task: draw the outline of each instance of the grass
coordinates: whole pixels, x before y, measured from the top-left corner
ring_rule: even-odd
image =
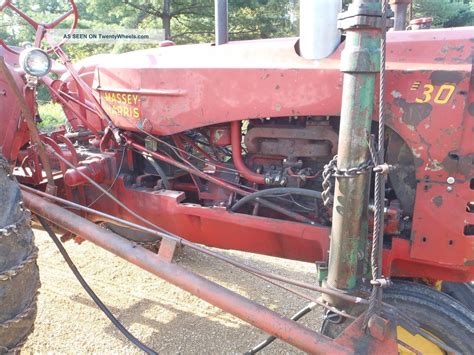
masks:
[[[60,126],[65,124],[66,118],[61,105],[56,103],[46,103],[42,104],[38,107],[40,118],[41,116],[42,121],[39,125],[39,128],[44,131],[50,132],[59,127]]]

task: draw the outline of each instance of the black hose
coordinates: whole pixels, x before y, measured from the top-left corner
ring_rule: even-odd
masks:
[[[127,339],[141,350],[151,355],[155,355],[159,354],[142,343],[129,332],[115,317],[89,286],[82,276],[69,256],[67,252],[47,221],[41,216],[37,215],[39,221],[51,238],[59,250],[71,270],[79,282],[96,304],[110,320],[113,324]]]
[[[146,155],[148,154],[143,153],[144,158],[147,159],[152,166],[161,178],[162,180],[163,185],[165,189],[170,190],[171,188],[168,178],[166,174],[159,164],[150,156]]]
[[[255,354],[263,349],[269,345],[278,338],[274,337],[276,336],[271,336],[244,354],[247,355],[251,355]],[[311,312],[316,305],[315,303],[309,303],[309,304],[295,314],[289,319],[296,321],[297,321],[310,312]]]
[[[256,199],[261,197],[274,195],[289,194],[300,195],[315,198],[321,198],[321,193],[318,191],[311,190],[299,188],[293,188],[283,187],[281,188],[272,188],[259,191],[253,193],[242,198],[231,207],[231,211],[235,212],[244,205]]]

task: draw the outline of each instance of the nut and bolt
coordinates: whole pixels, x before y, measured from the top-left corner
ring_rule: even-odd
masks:
[[[449,185],[453,185],[455,182],[455,178],[450,176],[450,177],[446,178],[448,179],[446,180]],[[452,192],[454,189],[454,187],[452,186],[447,186],[447,190],[448,192]]]

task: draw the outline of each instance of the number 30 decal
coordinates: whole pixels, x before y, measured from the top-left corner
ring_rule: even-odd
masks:
[[[417,97],[415,101],[418,103],[426,103],[432,101],[437,104],[444,104],[448,103],[452,96],[455,90],[455,85],[451,84],[444,84],[437,88],[430,84],[423,84],[423,90],[422,97]],[[415,82],[412,87],[412,90],[419,87],[420,83],[419,82]]]

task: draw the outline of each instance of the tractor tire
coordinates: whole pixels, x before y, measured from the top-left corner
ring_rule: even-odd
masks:
[[[21,207],[21,196],[18,184],[10,173],[9,166],[5,159],[0,158],[0,217],[0,353],[16,353],[26,341],[28,335],[32,332],[37,311],[37,296],[40,283],[37,262],[38,251],[34,243],[34,236],[30,224],[30,213]]]
[[[423,329],[449,346],[462,354],[474,354],[474,313],[453,298],[443,293],[421,284],[405,281],[396,281],[393,286],[384,291],[384,302],[396,307],[419,323]],[[415,338],[398,326],[397,333],[398,338],[421,353],[445,353],[434,344],[419,336]],[[322,333],[334,339],[350,322],[335,323],[327,320],[323,321]],[[410,350],[399,346],[399,354],[413,354]],[[359,309],[355,314],[361,313]]]
[[[441,291],[447,294],[458,301],[463,304],[474,313],[474,287],[472,284],[468,283],[443,282],[442,285]]]

